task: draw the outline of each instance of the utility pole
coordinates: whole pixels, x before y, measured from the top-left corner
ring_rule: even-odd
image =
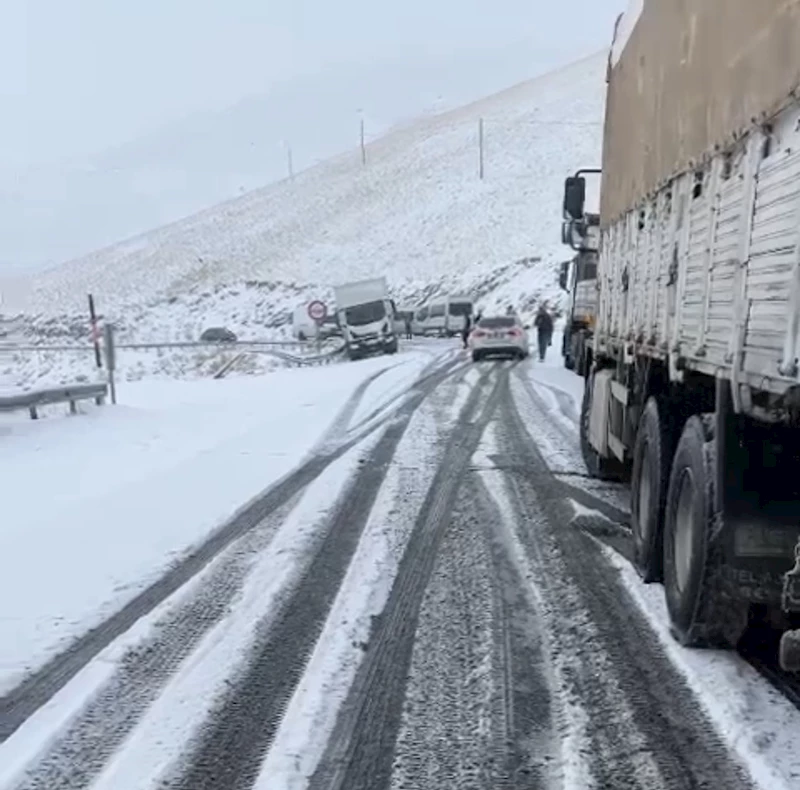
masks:
[[[479,127],[478,131],[479,141],[479,177],[482,181],[484,178],[484,121],[482,117],[479,120]]]
[[[287,156],[287,162],[289,179],[292,180],[294,179],[293,163],[292,152],[291,146],[287,144],[286,148]]]
[[[365,135],[365,125],[363,117],[360,120],[360,142],[361,152],[362,166],[366,166],[366,158]]]

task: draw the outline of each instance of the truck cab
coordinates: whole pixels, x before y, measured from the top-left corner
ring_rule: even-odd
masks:
[[[590,357],[590,343],[594,326],[597,307],[597,271],[600,234],[600,214],[585,211],[586,195],[586,174],[600,174],[598,169],[584,169],[567,179],[563,211],[562,242],[576,252],[575,257],[560,264],[559,285],[568,295],[562,350],[565,367],[584,376]]]
[[[344,339],[348,358],[353,360],[377,353],[396,353],[398,349],[398,341],[394,323],[395,319],[395,305],[389,297],[385,278],[376,278],[369,280],[347,283],[335,288],[336,308],[336,316]]]

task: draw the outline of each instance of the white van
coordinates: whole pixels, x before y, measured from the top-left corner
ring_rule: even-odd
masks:
[[[428,309],[427,305],[422,305],[421,307],[417,308],[412,319],[412,333],[416,335],[425,335],[425,327],[428,315]]]
[[[316,323],[308,316],[308,303],[303,303],[295,308],[292,318],[292,333],[295,339],[302,341],[315,339],[317,336],[318,328]]]
[[[462,332],[464,325],[464,316],[474,317],[474,305],[473,301],[470,297],[462,295],[450,295],[447,299],[447,320],[446,327],[447,333],[451,336],[458,335]]]
[[[401,307],[395,310],[394,323],[395,333],[399,336],[404,337],[406,334],[406,318],[412,323],[412,333],[413,331],[413,323],[415,315],[415,310],[411,307]]]
[[[474,308],[472,298],[465,296],[445,296],[431,300],[416,312],[415,331],[421,334],[436,336],[457,336],[462,332],[464,325],[464,316],[473,316]]]

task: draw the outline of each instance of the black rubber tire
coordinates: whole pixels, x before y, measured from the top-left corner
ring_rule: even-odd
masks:
[[[663,581],[663,537],[664,511],[676,439],[668,401],[659,401],[654,397],[649,397],[640,419],[634,446],[631,485],[631,511],[634,548],[634,565],[646,583]]]
[[[622,476],[622,465],[614,459],[602,457],[592,446],[589,441],[589,420],[591,408],[591,396],[594,380],[594,372],[585,378],[584,394],[582,404],[580,420],[580,443],[583,459],[590,476],[603,480],[620,480]]]
[[[716,447],[713,415],[695,416],[687,420],[674,455],[666,501],[664,527],[664,581],[667,606],[675,638],[684,646],[724,648],[733,648],[746,629],[748,607],[746,603],[726,600],[721,582],[722,549],[718,539],[721,515],[715,512]],[[679,522],[686,531],[688,559],[683,586],[678,579],[677,545],[680,538]]]
[[[477,363],[478,362],[483,358],[483,356],[480,352],[474,351],[473,351],[471,357],[472,355],[472,361]]]

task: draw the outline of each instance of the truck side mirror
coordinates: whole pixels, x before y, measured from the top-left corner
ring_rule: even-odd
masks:
[[[562,290],[567,291],[568,289],[567,283],[568,283],[569,262],[562,262],[559,277],[559,285]]]
[[[565,180],[564,201],[563,210],[565,218],[571,218],[575,220],[579,220],[583,217],[586,194],[586,182],[584,177],[580,176],[570,176]]]

